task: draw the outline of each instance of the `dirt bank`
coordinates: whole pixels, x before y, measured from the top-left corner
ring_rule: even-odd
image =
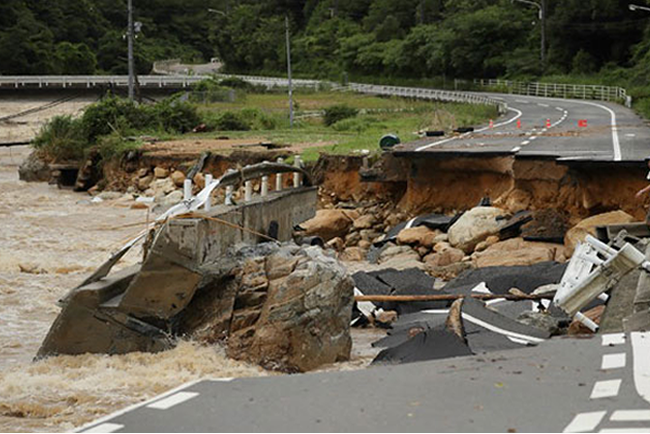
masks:
[[[588,216],[612,210],[621,209],[641,220],[645,215],[645,209],[650,201],[646,196],[645,203],[634,197],[637,191],[647,185],[645,178],[647,170],[643,163],[633,166],[614,164],[568,166],[549,160],[527,160],[510,157],[483,158],[479,157],[456,157],[452,159],[419,158],[409,160],[410,169],[405,172],[406,191],[400,202],[400,207],[414,213],[433,211],[451,212],[468,209],[474,206],[484,197],[489,197],[497,204],[511,211],[553,209],[567,212],[573,222]]]

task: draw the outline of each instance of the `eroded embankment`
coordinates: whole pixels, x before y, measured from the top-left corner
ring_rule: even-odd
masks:
[[[364,166],[364,156],[321,155],[317,162],[308,164],[320,189],[321,206],[339,202],[391,202],[402,211],[412,214],[427,212],[451,213],[473,207],[483,198],[489,197],[494,204],[509,211],[555,209],[567,214],[572,224],[590,215],[621,209],[641,220],[645,215],[645,209],[650,200],[650,196],[640,199],[635,197],[636,192],[647,185],[645,164],[641,162],[633,164],[609,163],[564,163],[549,159],[516,158],[512,156],[489,157],[471,156],[433,156],[422,154],[395,156],[385,154]],[[99,183],[100,189],[123,191],[130,189],[145,192],[153,176],[153,169],[157,167],[171,171],[178,170],[187,175],[200,158],[200,154],[175,153],[137,152],[102,166],[104,179]],[[204,161],[200,171],[218,177],[230,169],[237,169],[246,165],[289,157],[293,154],[288,150],[249,150],[210,154]]]
[[[447,213],[472,208],[483,198],[488,197],[497,205],[511,211],[553,209],[560,210],[568,214],[572,222],[594,214],[621,209],[641,220],[645,215],[645,205],[650,202],[649,198],[637,199],[635,193],[647,185],[645,164],[641,163],[635,164],[601,163],[570,165],[551,160],[531,159],[516,159],[512,156],[486,158],[482,157],[427,158],[428,157],[398,157],[386,156],[371,171],[371,177],[361,169],[364,178],[385,181],[365,183],[361,182],[361,176],[348,167],[338,170],[333,157],[323,157],[316,167],[327,167],[327,175],[322,180],[323,189],[330,195],[336,195],[341,198],[364,197],[371,191],[386,199],[388,194],[395,200],[399,200],[399,208],[413,214],[436,211]]]

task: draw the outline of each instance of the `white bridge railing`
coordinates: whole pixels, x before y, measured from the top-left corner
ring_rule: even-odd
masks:
[[[491,88],[495,91],[504,91],[508,93],[533,96],[581,99],[590,99],[595,100],[624,102],[627,106],[631,106],[631,99],[624,88],[619,87],[596,85],[569,84],[557,83],[528,82],[493,79],[474,79],[474,85],[486,88]]]
[[[476,104],[492,105],[497,107],[502,114],[507,110],[507,105],[502,101],[486,96],[473,93],[456,91],[451,91],[423,88],[377,85],[350,83],[348,87],[351,90],[360,93],[423,99],[447,102],[454,102]]]

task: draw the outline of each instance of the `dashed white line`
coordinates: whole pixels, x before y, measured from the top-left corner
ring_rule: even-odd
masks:
[[[648,402],[650,402],[650,359],[648,356],[650,353],[650,333],[646,332],[633,332],[631,335],[631,340],[633,352],[633,370],[634,382],[637,392],[642,398]]]
[[[515,102],[520,103],[527,104],[530,102],[523,100],[515,100]]]
[[[169,397],[153,403],[148,405],[147,408],[157,409],[162,410],[166,410],[174,406],[187,401],[199,395],[199,393],[193,392],[179,392]]]
[[[541,107],[543,107],[548,108],[549,106],[548,104],[538,103],[537,105]]]
[[[563,432],[567,433],[571,433],[588,432],[595,430],[607,412],[603,411],[597,411],[595,412],[581,413],[577,414],[574,418],[564,430]]]
[[[512,147],[511,152],[517,152],[522,149],[521,148],[521,147],[518,146],[513,148]]]
[[[610,380],[600,381],[595,383],[591,394],[589,399],[596,399],[612,397],[617,396],[619,392],[620,387],[622,380],[620,379],[616,379],[614,380]]]
[[[624,422],[637,421],[650,421],[650,410],[616,410],[612,415],[610,419],[612,421]]]
[[[602,346],[609,346],[625,344],[626,340],[626,337],[624,333],[609,333],[611,334],[606,334],[602,335]]]
[[[564,112],[565,111],[564,108],[560,107],[554,107],[557,109],[555,110],[562,111]]]
[[[524,141],[520,144],[524,146],[529,144],[531,142],[527,140],[528,141]]]
[[[416,148],[415,151],[418,152],[455,140],[466,137],[473,133],[469,132],[459,135],[461,136],[452,137],[447,139],[432,143]],[[521,117],[523,113],[521,111],[511,107],[507,109],[516,113],[515,116],[503,122],[499,123],[493,125],[492,128],[496,128],[507,125],[515,121]],[[473,132],[482,132],[491,128],[488,126],[477,130]]]
[[[533,136],[528,140],[532,141],[537,139],[537,136]]]
[[[601,369],[605,370],[608,369],[617,369],[625,367],[626,363],[626,353],[617,353],[613,354],[605,354],[602,359]]]
[[[112,433],[120,429],[124,428],[124,425],[111,423],[105,423],[98,425],[86,431],[83,432],[87,433]]]

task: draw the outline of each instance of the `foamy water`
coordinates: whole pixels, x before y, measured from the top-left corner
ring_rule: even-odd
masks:
[[[31,362],[59,310],[55,303],[108,258],[111,252],[141,229],[147,220],[147,210],[134,210],[119,201],[90,204],[88,195],[59,189],[44,183],[25,183],[18,180],[17,167],[30,151],[27,147],[0,148],[0,299],[0,432],[27,431],[67,431],[127,406],[147,399],[186,382],[206,377],[244,377],[270,375],[259,367],[228,359],[219,347],[206,347],[190,342],[182,342],[175,349],[157,354],[141,353],[113,356],[97,355],[63,356]],[[352,362],[324,367],[324,370],[358,369],[365,367],[376,353],[368,344],[384,333],[379,330],[357,331]],[[120,266],[129,266],[139,261],[141,252],[135,249],[125,257]]]

